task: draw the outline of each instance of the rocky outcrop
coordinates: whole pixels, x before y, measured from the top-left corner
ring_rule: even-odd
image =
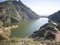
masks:
[[[46,25],[41,26],[39,30],[34,32],[31,36],[33,38],[37,38],[38,36],[39,39],[42,38],[46,40],[53,40],[59,42],[60,42],[60,37],[59,39],[60,33],[60,25],[57,24],[60,24],[59,22],[60,20],[60,14],[59,16],[60,12],[60,11],[56,13],[55,13],[49,17],[47,18],[49,18],[48,23],[44,24]],[[57,23],[56,24],[56,22],[57,22]]]
[[[34,32],[31,36],[33,38],[38,38],[36,37],[41,38],[43,38],[49,40],[53,40],[57,41],[58,38],[60,38],[56,35],[59,35],[60,36],[60,29],[59,28],[60,26],[56,26],[52,24],[52,25],[49,23],[46,24],[41,27],[40,28],[39,30]],[[59,39],[59,41],[60,41],[60,40]]]
[[[4,21],[11,22],[16,22],[14,21],[19,22],[22,20],[37,19],[40,17],[38,15],[29,8],[26,6],[20,1],[14,1],[16,0],[10,1],[8,0],[4,2],[0,2],[0,19],[1,17],[0,21],[2,18]]]
[[[59,26],[60,22],[60,10],[54,13],[49,16],[48,15],[49,20],[58,24]]]

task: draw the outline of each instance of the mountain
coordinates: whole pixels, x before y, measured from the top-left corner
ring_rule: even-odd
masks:
[[[52,21],[55,22],[60,23],[60,10],[54,13],[47,17]]]
[[[41,26],[39,30],[34,32],[31,36],[28,37],[30,38],[31,37],[32,38],[38,40],[42,38],[44,40],[48,40],[53,41],[60,42],[60,37],[59,39],[60,33],[60,25],[57,26],[53,24],[50,22],[47,23],[42,26]]]
[[[49,21],[48,19],[48,23],[47,23],[42,26],[41,26],[39,30],[34,32],[30,37],[35,38],[39,37],[37,38],[41,39],[42,37],[44,40],[48,40],[53,41],[60,42],[60,37],[59,39],[60,33],[60,11],[59,11],[57,12],[56,12],[52,14],[49,16],[48,17]]]
[[[12,0],[7,0],[3,2],[0,2],[0,20],[4,22],[20,22],[21,20],[25,20],[36,19],[40,18],[37,14],[25,5],[19,0],[20,1]]]

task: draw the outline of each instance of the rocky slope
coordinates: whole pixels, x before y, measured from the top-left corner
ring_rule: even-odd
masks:
[[[60,23],[60,10],[54,13],[47,17],[52,21],[58,23]]]
[[[19,21],[23,20],[36,19],[40,18],[39,17],[38,15],[29,8],[26,6],[20,1],[16,1],[12,0],[14,1],[8,1],[8,0],[4,2],[0,2],[0,20],[2,20],[6,22],[21,22]]]
[[[42,38],[46,40],[53,40],[59,42],[60,42],[60,37],[59,39],[60,33],[60,25],[57,24],[59,23],[60,24],[59,20],[60,22],[60,11],[59,11],[53,14],[48,17],[49,18],[48,23],[44,24],[46,25],[41,26],[39,30],[34,32],[31,36],[33,38],[40,38],[38,39]],[[57,22],[57,23],[56,24],[56,22]]]
[[[39,16],[29,8],[23,4],[20,0],[19,1],[13,0],[7,0],[4,2],[0,2],[0,40],[3,39],[7,39],[8,40],[11,34],[11,29],[17,28],[19,26],[15,24],[17,23],[15,22],[19,22],[23,20],[37,19],[39,18]],[[15,23],[13,26],[12,23]]]

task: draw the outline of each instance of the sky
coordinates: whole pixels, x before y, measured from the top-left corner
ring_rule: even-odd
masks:
[[[53,14],[53,13],[58,11],[59,9],[60,11],[60,0],[21,0],[22,2],[30,8],[35,12],[40,15],[48,15]]]
[[[0,0],[0,2],[4,1],[6,0]]]
[[[60,11],[60,0],[21,0],[22,2],[32,10],[38,14],[41,15],[48,15],[53,14],[53,13],[58,11],[59,9]],[[5,0],[0,0],[0,2],[3,1]]]

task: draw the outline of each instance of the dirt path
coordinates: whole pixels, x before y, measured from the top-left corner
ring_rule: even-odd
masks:
[[[56,32],[56,41],[59,42],[60,40],[60,30],[57,34]]]

